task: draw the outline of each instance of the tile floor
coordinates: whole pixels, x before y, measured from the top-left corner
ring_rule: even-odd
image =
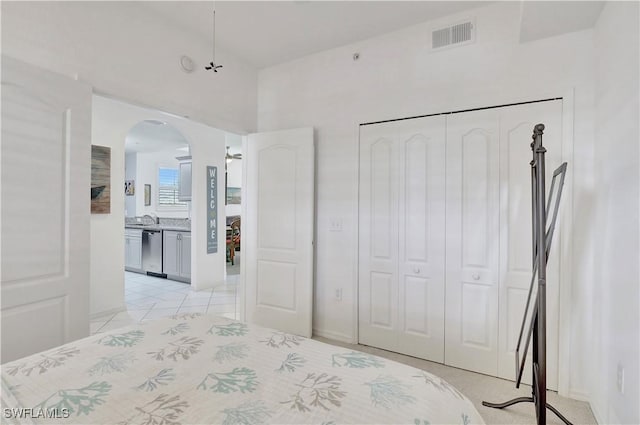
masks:
[[[212,313],[235,319],[238,314],[236,293],[240,275],[228,275],[226,284],[203,291],[194,291],[189,284],[125,271],[125,299],[127,310],[118,313],[105,315],[91,319],[90,326],[91,334],[99,333],[147,320],[189,312]]]

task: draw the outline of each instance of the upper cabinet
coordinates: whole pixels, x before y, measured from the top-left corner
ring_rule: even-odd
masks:
[[[178,197],[179,201],[191,201],[192,183],[192,163],[190,159],[189,160],[181,161],[179,164],[179,186]]]

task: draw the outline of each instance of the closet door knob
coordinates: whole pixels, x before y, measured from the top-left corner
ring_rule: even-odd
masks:
[[[415,266],[413,270],[415,274],[419,274],[420,272],[420,268],[416,267]]]
[[[478,273],[474,273],[472,276],[473,280],[477,280],[476,281],[480,279],[480,275]]]

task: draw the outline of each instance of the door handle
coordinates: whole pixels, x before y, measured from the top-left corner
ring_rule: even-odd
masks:
[[[413,271],[415,274],[419,274],[421,270],[419,269],[421,268],[415,267],[414,267]]]
[[[473,280],[474,280],[478,281],[480,278],[480,274],[476,273],[473,273],[472,276]]]

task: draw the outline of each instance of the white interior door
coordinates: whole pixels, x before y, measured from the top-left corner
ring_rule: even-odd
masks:
[[[447,240],[446,275],[446,330],[445,363],[451,365],[496,376],[498,372],[498,300],[499,266],[499,122],[497,109],[484,110],[448,115],[447,120],[447,218],[446,230]]]
[[[500,264],[499,317],[499,362],[498,377],[515,380],[514,355],[532,274],[531,219],[531,171],[526,165],[532,156],[530,145],[532,130],[535,124],[545,123],[543,143],[547,151],[545,156],[547,191],[549,191],[553,171],[561,164],[562,156],[561,146],[562,138],[562,100],[502,108],[500,114],[500,204]],[[560,277],[559,250],[562,233],[560,220],[557,224],[547,270],[547,388],[557,390],[558,376],[558,307]],[[522,382],[531,383],[531,349]],[[564,203],[568,200],[565,192]]]
[[[444,361],[444,287],[445,245],[445,116],[435,116],[366,126],[361,127],[360,142],[360,210],[359,339],[362,343],[440,362]]]
[[[310,338],[312,330],[313,278],[314,190],[314,144],[312,127],[248,135],[246,162],[246,190],[242,242],[245,247],[242,261],[246,262],[245,285],[245,304],[247,321]]]
[[[91,88],[78,82],[3,56],[2,61],[2,192],[1,309],[2,327],[1,362],[6,362],[86,336],[89,332],[89,280],[90,152]]]

